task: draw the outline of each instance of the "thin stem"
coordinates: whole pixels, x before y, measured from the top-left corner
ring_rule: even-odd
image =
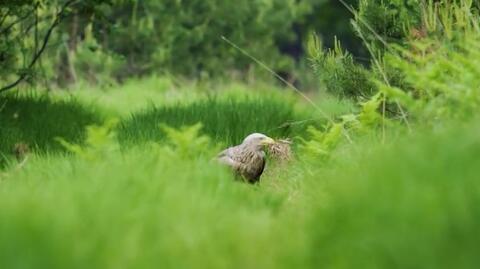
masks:
[[[309,103],[324,117],[332,124],[336,124],[331,117],[319,107],[307,96],[297,88],[291,83],[286,80],[273,70],[264,63],[247,52],[234,43],[224,36],[221,36],[222,40],[223,40],[233,47],[252,60],[275,77],[287,85],[291,89],[293,90]],[[347,129],[343,129],[345,130],[344,135],[351,144],[353,142],[348,134]]]

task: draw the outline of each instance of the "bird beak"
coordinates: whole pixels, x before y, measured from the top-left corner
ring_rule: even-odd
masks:
[[[275,140],[269,137],[267,137],[263,139],[262,144],[265,145],[270,145],[276,143]]]

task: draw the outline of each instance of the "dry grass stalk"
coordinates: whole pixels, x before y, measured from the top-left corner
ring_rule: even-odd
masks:
[[[284,162],[291,160],[292,156],[291,144],[292,144],[291,140],[287,139],[280,139],[275,141],[275,143],[270,145],[267,149],[270,154],[273,158],[273,159],[278,160]]]

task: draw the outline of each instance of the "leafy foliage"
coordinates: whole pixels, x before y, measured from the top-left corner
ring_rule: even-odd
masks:
[[[294,38],[289,31],[293,23],[302,13],[302,7],[292,0],[256,1],[236,1],[234,9],[229,2],[215,0],[199,1],[182,2],[136,1],[118,1],[107,9],[106,17],[113,22],[110,27],[105,29],[106,35],[102,37],[108,43],[107,48],[124,57],[127,61],[124,72],[136,74],[140,74],[154,70],[167,70],[173,73],[197,75],[218,73],[236,67],[241,70],[247,70],[251,61],[222,41],[220,37],[224,35],[243,48],[263,57],[274,68],[287,68],[291,63],[288,58],[281,56],[275,46],[276,41],[284,41]]]
[[[379,37],[385,41],[391,43],[401,42],[409,35],[409,29],[417,27],[421,24],[421,8],[424,2],[419,0],[390,0],[386,1],[382,0],[359,0],[358,11],[357,15],[355,19],[355,23],[358,27],[357,29],[366,40],[365,41],[373,45],[378,49],[382,48],[386,44],[381,44]]]
[[[328,49],[324,51],[322,47],[321,42],[316,35],[312,35],[308,43],[309,51],[313,67],[328,91],[336,95],[344,97],[368,97],[372,95],[376,89],[369,77],[373,75],[366,68],[355,62],[351,54],[342,48],[339,41],[336,38],[334,44],[334,49]]]
[[[480,42],[479,16],[472,1],[446,2],[436,3],[432,2],[424,3],[420,19],[413,15],[408,18],[422,22],[421,32],[414,26],[404,24],[406,32],[411,31],[412,35],[403,37],[401,46],[396,39],[388,44],[388,51],[378,50],[373,44],[366,44],[372,53],[380,52],[380,57],[372,57],[374,65],[367,80],[377,92],[373,97],[366,101],[360,102],[361,112],[357,115],[352,114],[341,117],[341,123],[347,129],[361,131],[375,130],[377,126],[382,126],[382,137],[385,138],[385,125],[390,122],[385,118],[389,116],[405,124],[411,131],[410,120],[416,120],[420,122],[428,122],[434,126],[443,124],[445,120],[470,118],[480,106],[480,101],[478,91],[480,87],[478,66],[479,58],[478,50]],[[336,49],[335,54],[325,56],[317,39],[313,38],[310,42],[309,50],[314,59],[322,59],[326,57],[343,59],[345,53],[340,49]],[[322,137],[317,135],[317,139],[320,143],[319,148],[324,148]],[[385,42],[375,31],[377,41]],[[372,27],[366,23],[368,30],[372,32]],[[327,70],[336,70],[336,66],[327,68]],[[391,5],[398,5],[394,0]],[[391,112],[387,116],[387,109]]]
[[[113,130],[114,126],[117,124],[118,120],[113,119],[100,126],[94,125],[86,126],[86,134],[85,141],[82,146],[82,144],[75,144],[71,143],[60,137],[54,138],[64,147],[69,151],[87,160],[98,160],[104,158],[108,155],[118,150],[116,136]]]
[[[72,14],[76,15],[86,10],[93,14],[93,8],[97,5],[109,2],[108,0],[94,0],[82,1],[70,0],[48,1],[37,0],[33,1],[20,1],[13,4],[0,2],[0,34],[2,38],[0,42],[0,64],[6,68],[0,74],[0,81],[4,84],[0,88],[0,92],[4,92],[13,88],[26,81],[32,83],[36,81],[35,77],[38,65],[41,65],[41,59],[49,44],[56,29]]]
[[[274,70],[284,74],[292,74],[295,63],[304,55],[303,43],[310,31],[315,30],[328,37],[332,35],[334,24],[343,33],[341,37],[352,49],[356,46],[353,33],[347,29],[349,15],[336,1],[298,0],[243,0],[232,3],[218,0],[190,1],[90,0],[86,1],[66,0],[36,1],[9,1],[0,3],[0,34],[0,64],[4,67],[0,72],[0,79],[4,85],[12,81],[17,75],[22,75],[22,82],[41,83],[48,87],[66,88],[79,82],[87,82],[104,86],[117,81],[122,82],[130,78],[155,74],[171,74],[192,78],[221,77],[225,75],[238,78],[265,77],[270,76],[256,67],[251,60],[222,40],[223,35],[240,47],[258,57]],[[42,39],[50,29],[52,19],[57,16],[56,12],[69,2],[69,5],[61,15],[61,20],[52,32],[42,57],[30,67],[27,60],[40,48]],[[334,7],[335,12],[326,10]],[[8,27],[9,23],[14,23],[13,27]]]
[[[449,5],[441,5],[439,9],[431,7],[425,10],[425,21],[434,16],[440,19],[438,23],[427,23],[425,37],[409,41],[407,48],[396,46],[394,51],[385,55],[388,64],[401,72],[408,87],[403,89],[379,83],[380,89],[385,95],[406,107],[413,116],[423,120],[438,120],[469,117],[474,115],[480,104],[478,92],[480,88],[480,71],[477,67],[480,60],[478,49],[480,45],[480,29],[478,25],[478,14],[472,11],[472,2],[463,1]]]
[[[341,1],[335,0],[316,0],[312,2],[312,7],[306,17],[300,23],[299,29],[302,33],[302,40],[306,43],[311,33],[314,32],[320,37],[325,47],[334,49],[337,38],[347,50],[354,55],[357,62],[368,63],[368,52],[363,45],[362,41],[352,30],[350,20],[354,17],[348,9],[343,5]],[[359,0],[343,0],[344,3],[357,9]]]
[[[202,155],[209,152],[210,140],[211,139],[207,136],[199,134],[202,127],[202,123],[198,123],[191,126],[184,126],[178,130],[170,127],[164,124],[161,125],[162,130],[164,131],[167,137],[167,142],[170,146],[166,148],[170,154],[178,156],[182,158],[194,158]]]
[[[296,111],[304,105],[266,95],[249,98],[228,98],[190,99],[174,104],[161,101],[123,121],[118,130],[108,126],[88,127],[85,145],[67,137],[79,133],[78,122],[62,125],[61,118],[49,117],[50,122],[36,122],[37,117],[23,118],[19,129],[14,111],[21,109],[35,116],[49,114],[48,106],[27,105],[15,99],[0,107],[2,127],[0,138],[17,139],[14,132],[5,136],[4,129],[32,133],[43,126],[67,130],[64,144],[75,152],[95,155],[94,161],[68,156],[33,156],[25,166],[8,169],[0,172],[0,268],[147,268],[159,263],[168,268],[413,268],[477,268],[479,263],[478,240],[480,220],[480,165],[479,120],[474,116],[480,107],[479,92],[479,14],[472,1],[460,0],[455,2],[427,3],[422,8],[422,28],[413,35],[389,43],[386,50],[366,46],[374,53],[371,80],[378,91],[358,101],[358,112],[327,119],[329,123],[307,129],[311,137],[302,141],[296,155],[307,162],[289,162],[267,165],[265,176],[258,186],[235,183],[231,175],[211,161],[209,153],[215,149],[210,142],[236,142],[251,131],[261,131],[271,135],[303,135],[303,128],[295,130],[289,120],[305,120],[306,116]],[[132,146],[108,152],[110,143],[115,144],[112,132],[118,132],[121,142],[132,142]],[[393,69],[405,83],[395,84],[384,66]],[[47,128],[45,133],[35,133],[40,141],[48,141],[55,132]],[[127,95],[121,103],[131,105],[134,101]],[[323,50],[314,49],[312,54],[322,57]],[[400,138],[389,134],[408,132]],[[68,110],[60,110],[71,121]],[[148,85],[159,85],[156,79]],[[163,87],[174,87],[168,82]]]
[[[344,126],[340,123],[336,123],[327,127],[326,131],[321,131],[311,126],[307,130],[310,135],[309,139],[307,140],[300,138],[302,143],[299,148],[300,149],[305,160],[316,161],[319,159],[326,159],[342,138],[342,134]]]

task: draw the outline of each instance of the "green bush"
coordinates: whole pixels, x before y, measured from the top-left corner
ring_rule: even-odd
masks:
[[[73,64],[79,80],[88,82],[91,84],[102,86],[112,85],[117,81],[123,81],[126,79],[117,76],[125,64],[125,59],[120,55],[118,55],[107,50],[100,45],[96,39],[94,39],[91,32],[92,30],[90,25],[85,32],[85,39],[77,47],[74,55]]]
[[[403,86],[399,87],[381,82],[377,83],[381,91],[391,100],[399,103],[407,109],[411,116],[425,122],[442,125],[444,120],[454,118],[458,120],[473,117],[480,106],[480,98],[478,92],[480,88],[480,71],[477,66],[480,62],[478,51],[480,44],[480,29],[478,25],[479,15],[472,6],[472,1],[460,1],[452,4],[441,3],[434,9],[432,4],[426,9],[423,19],[425,23],[425,36],[414,40],[410,40],[402,46],[394,46],[385,56],[386,64],[393,68],[403,76]]]
[[[309,13],[300,22],[300,30],[302,34],[302,40],[307,42],[309,33],[315,32],[321,37],[325,47],[332,48],[335,46],[335,38],[341,41],[342,45],[350,52],[357,57],[356,60],[363,63],[368,62],[368,52],[365,48],[361,40],[352,29],[350,20],[355,16],[338,0],[314,0]],[[356,8],[358,7],[358,0],[343,0],[346,4]]]
[[[351,54],[342,48],[339,41],[335,39],[335,45],[333,49],[324,50],[320,41],[314,34],[309,41],[309,51],[313,66],[313,67],[327,91],[341,97],[362,97],[367,98],[371,96],[376,90],[374,83],[371,82],[371,78],[374,74],[366,68],[354,61],[354,60]]]
[[[241,0],[234,3],[221,0],[167,1],[158,1],[116,0],[112,6],[105,6],[104,13],[110,22],[107,29],[102,29],[103,24],[94,25],[98,40],[104,40],[104,48],[124,57],[127,62],[122,71],[126,75],[136,75],[151,72],[170,72],[175,74],[200,76],[220,74],[234,70],[246,71],[253,67],[252,61],[223,41],[221,37],[225,36],[244,49],[261,58],[273,69],[290,69],[293,63],[289,57],[280,54],[277,44],[295,39],[292,29],[293,24],[305,12],[308,1],[280,0]]]
[[[138,0],[98,0],[76,1],[67,10],[58,26],[54,28],[42,57],[32,68],[25,68],[41,43],[51,25],[52,19],[67,1],[41,1],[41,5],[35,5],[38,1],[26,0],[13,3],[0,3],[0,15],[5,15],[0,31],[4,37],[0,42],[0,64],[5,67],[0,72],[0,80],[13,81],[17,74],[28,72],[27,83],[44,83],[48,86],[70,87],[74,83],[86,81],[102,85],[110,84],[114,80],[123,81],[132,77],[171,73],[192,78],[219,77],[226,75],[243,78],[258,77],[271,78],[270,74],[262,70],[250,59],[220,38],[224,36],[263,61],[274,70],[284,74],[293,75],[295,62],[304,56],[303,43],[310,31],[318,31],[328,38],[337,33],[354,52],[358,44],[352,31],[348,32],[348,11],[335,1],[299,0],[243,0],[232,2],[217,0],[170,1]],[[18,22],[8,31],[3,28],[13,22]],[[35,23],[35,16],[39,16],[39,24]]]
[[[357,29],[368,43],[374,44],[376,48],[384,48],[380,42],[379,37],[388,42],[402,42],[405,37],[409,34],[409,30],[413,27],[417,27],[421,25],[422,8],[423,2],[419,0],[390,0],[386,1],[382,0],[360,0],[357,15],[355,19],[355,23],[358,27]]]

